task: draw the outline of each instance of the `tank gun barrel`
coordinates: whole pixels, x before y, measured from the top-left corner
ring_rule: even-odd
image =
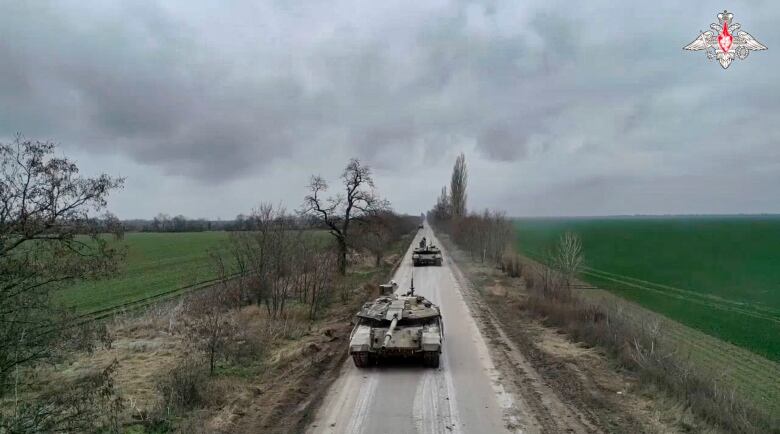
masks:
[[[387,346],[392,338],[392,334],[397,324],[398,320],[398,315],[394,316],[390,325],[390,326],[385,334],[383,345],[383,348]]]

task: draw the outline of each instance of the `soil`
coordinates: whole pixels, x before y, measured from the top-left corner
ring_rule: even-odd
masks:
[[[338,371],[347,356],[345,349],[351,328],[349,321],[345,317],[323,324],[308,336],[286,350],[284,355],[273,363],[273,367],[261,376],[247,394],[237,397],[231,404],[234,409],[235,420],[225,432],[266,432],[271,433],[300,432],[309,420],[311,411],[321,399],[330,384],[338,375]]]

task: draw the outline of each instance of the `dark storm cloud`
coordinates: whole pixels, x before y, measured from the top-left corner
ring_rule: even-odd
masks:
[[[303,96],[300,83],[282,73],[255,77],[243,73],[218,51],[207,51],[190,41],[195,30],[180,23],[150,3],[148,8],[120,6],[118,11],[95,11],[100,16],[91,16],[88,7],[84,14],[60,15],[57,2],[45,7],[30,2],[13,5],[0,31],[3,35],[0,49],[5,61],[0,64],[0,93],[3,97],[2,122],[3,136],[18,130],[29,136],[51,137],[99,152],[121,152],[140,162],[161,166],[167,172],[209,179],[229,178],[287,155],[306,138],[306,128],[317,113],[316,101]]]
[[[484,149],[488,157],[497,160],[513,160],[525,156],[527,152],[526,145],[528,137],[523,131],[519,130],[510,124],[504,124],[487,128],[481,132],[477,139],[477,144],[480,149]]]
[[[183,1],[3,2],[0,25],[0,136],[8,137],[18,130],[31,137],[54,139],[83,153],[127,157],[136,169],[151,166],[159,173],[226,185],[239,179],[273,173],[274,166],[335,173],[349,156],[363,157],[387,178],[422,166],[446,172],[455,153],[466,149],[475,169],[508,174],[493,185],[475,183],[474,206],[493,206],[504,200],[513,213],[535,213],[516,197],[518,186],[498,187],[515,182],[537,192],[553,191],[559,201],[576,203],[575,209],[588,210],[586,196],[621,203],[624,195],[691,174],[717,185],[717,169],[738,161],[730,170],[750,176],[754,169],[766,175],[780,160],[775,148],[780,134],[776,48],[780,42],[773,31],[780,8],[771,3],[734,3],[736,18],[771,50],[755,54],[724,71],[698,54],[680,50],[713,20],[720,4],[588,2],[587,7],[566,2],[532,1],[451,2],[432,0],[369,5],[361,2],[240,2],[227,5]],[[426,193],[414,206],[427,207],[439,189],[434,185]],[[606,187],[632,174],[633,190]],[[762,159],[737,159],[740,148]],[[660,209],[663,198],[646,198]],[[509,174],[524,173],[516,182]],[[279,193],[297,196],[297,189]]]

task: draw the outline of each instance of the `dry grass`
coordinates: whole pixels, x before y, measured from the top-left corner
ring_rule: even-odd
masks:
[[[312,362],[311,351],[331,339],[328,331],[309,321],[306,306],[293,307],[275,319],[270,318],[265,307],[254,305],[245,306],[230,313],[240,326],[238,335],[219,362],[214,376],[208,376],[208,363],[188,349],[180,333],[185,311],[183,302],[155,306],[142,314],[117,316],[109,326],[114,339],[111,349],[99,349],[91,354],[82,353],[63,365],[40,373],[52,384],[86,375],[115,360],[118,364],[114,380],[126,403],[125,423],[143,431],[228,432],[237,426],[254,396],[253,390],[265,390],[273,379],[266,375],[279,366],[305,368],[297,361],[304,360],[306,365]],[[287,377],[290,387],[296,387],[296,379]],[[270,404],[265,411],[270,414],[274,406]],[[198,431],[191,431],[186,427],[198,427]],[[277,384],[274,388],[283,388],[285,384]]]
[[[730,432],[766,432],[778,429],[776,416],[761,412],[735,390],[726,386],[708,371],[680,356],[674,348],[663,344],[664,331],[659,321],[638,321],[619,304],[599,304],[591,303],[566,289],[546,267],[536,264],[526,264],[523,277],[527,276],[528,290],[527,309],[542,319],[547,324],[555,326],[565,331],[574,339],[607,349],[623,366],[636,372],[645,384],[660,388],[681,400],[696,414]]]
[[[213,375],[209,375],[208,364],[198,351],[187,345],[185,330],[188,316],[198,314],[190,308],[191,301],[203,296],[208,289],[190,296],[153,305],[141,312],[119,313],[106,322],[111,345],[95,348],[93,352],[73,351],[69,360],[53,367],[40,369],[36,372],[44,389],[93,374],[115,362],[114,383],[125,404],[121,418],[123,426],[133,432],[258,432],[294,431],[303,426],[319,395],[336,375],[345,355],[344,343],[351,329],[349,319],[367,297],[377,292],[377,284],[396,263],[384,260],[382,267],[370,269],[361,265],[334,288],[334,295],[317,320],[311,320],[309,307],[292,299],[284,310],[272,317],[264,305],[251,304],[228,308],[229,321],[237,325],[235,334],[221,351]],[[409,244],[406,239],[400,243],[387,258],[399,258],[398,252]]]
[[[511,249],[507,249],[502,256],[499,265],[501,270],[505,273],[510,277],[520,277],[523,273],[523,267],[524,265],[521,257],[515,252]]]

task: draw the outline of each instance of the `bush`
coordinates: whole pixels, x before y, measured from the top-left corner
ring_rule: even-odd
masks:
[[[281,338],[292,340],[297,340],[309,332],[311,323],[305,312],[291,310],[285,312],[274,319],[269,319],[264,327],[263,332],[265,336],[265,340],[269,342],[274,339]]]
[[[258,333],[258,330],[250,328],[247,323],[239,323],[238,335],[235,338],[225,350],[226,357],[231,362],[235,364],[251,363],[259,361],[265,356],[268,345],[268,337],[262,333]]]
[[[519,255],[513,251],[507,249],[503,255],[500,261],[500,267],[502,271],[511,277],[520,277],[523,273],[523,265]]]
[[[213,374],[218,360],[226,357],[227,350],[236,343],[239,327],[236,321],[235,312],[231,308],[233,299],[229,297],[231,293],[218,288],[193,295],[187,303],[182,320],[182,328],[184,340],[187,346],[202,354],[208,362],[209,373]]]
[[[93,372],[59,389],[42,394],[33,401],[23,401],[18,403],[11,412],[5,413],[0,410],[0,433],[61,432],[119,432],[120,418],[125,403],[115,390],[113,376],[118,366],[117,360],[101,371]]]
[[[166,415],[176,414],[184,410],[190,410],[199,407],[206,401],[208,378],[208,370],[205,365],[189,358],[179,363],[164,376],[158,380],[157,389],[161,398],[161,408]]]

